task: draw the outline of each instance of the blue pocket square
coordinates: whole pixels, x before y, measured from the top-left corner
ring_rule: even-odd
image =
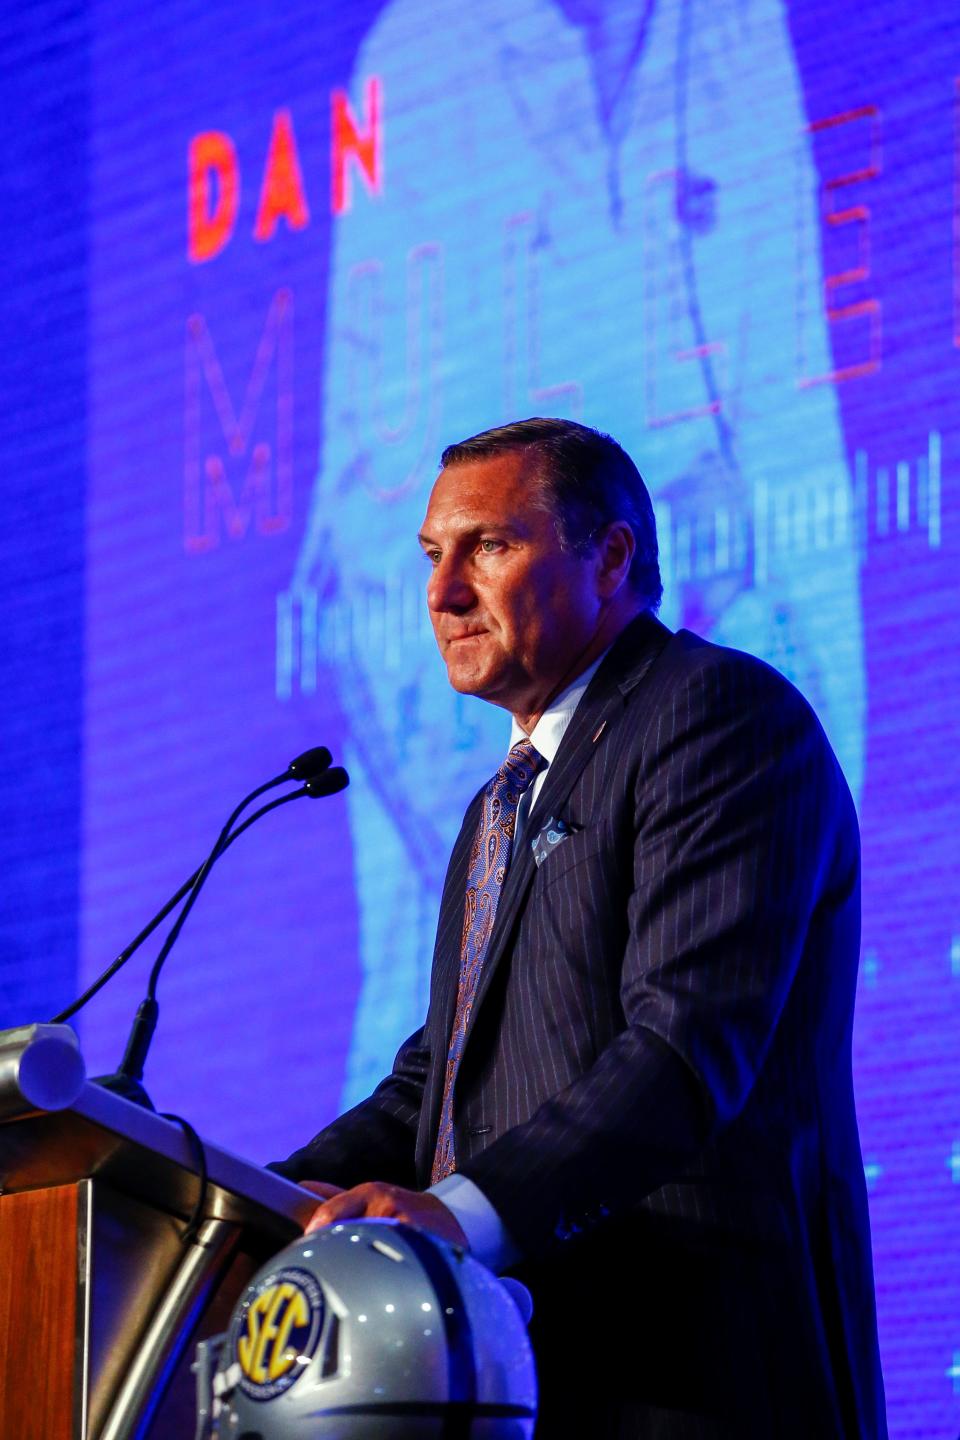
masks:
[[[530,842],[536,866],[539,867],[553,852],[559,845],[573,833],[572,829],[561,819],[557,819],[552,816]]]

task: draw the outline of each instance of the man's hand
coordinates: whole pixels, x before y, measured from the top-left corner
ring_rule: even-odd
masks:
[[[448,1242],[469,1249],[467,1237],[453,1214],[441,1201],[431,1194],[412,1191],[380,1182],[369,1182],[347,1190],[318,1182],[304,1182],[304,1187],[323,1197],[324,1201],[314,1212],[305,1228],[307,1234],[335,1223],[356,1218],[389,1218],[399,1220],[436,1235]]]

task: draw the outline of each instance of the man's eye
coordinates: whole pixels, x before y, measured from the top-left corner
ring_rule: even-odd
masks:
[[[489,554],[495,553],[501,546],[501,541],[490,538],[485,538],[480,541],[480,547],[483,552]]]

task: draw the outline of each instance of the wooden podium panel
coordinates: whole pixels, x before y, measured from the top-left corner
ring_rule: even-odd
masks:
[[[78,1318],[80,1184],[69,1184],[0,1196],[0,1436],[74,1440]]]
[[[194,1432],[194,1381],[189,1369],[197,1342],[224,1328],[233,1305],[256,1268],[296,1235],[316,1201],[301,1188],[210,1144],[204,1145],[205,1181],[201,1182],[197,1152],[179,1126],[87,1080],[75,1034],[66,1026],[36,1025],[0,1033],[0,1440],[188,1440]],[[185,1224],[199,1205],[197,1230]]]

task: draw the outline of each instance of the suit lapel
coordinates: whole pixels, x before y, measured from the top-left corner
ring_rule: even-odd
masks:
[[[610,650],[577,707],[537,799],[536,811],[543,815],[557,814],[564,806],[572,790],[598,745],[607,743],[625,707],[625,696],[642,680],[670,638],[671,632],[653,617],[644,613],[626,627]],[[516,919],[536,869],[529,838],[526,832],[511,859],[498,906],[495,922],[466,1033],[466,1045],[485,996],[510,939]]]

